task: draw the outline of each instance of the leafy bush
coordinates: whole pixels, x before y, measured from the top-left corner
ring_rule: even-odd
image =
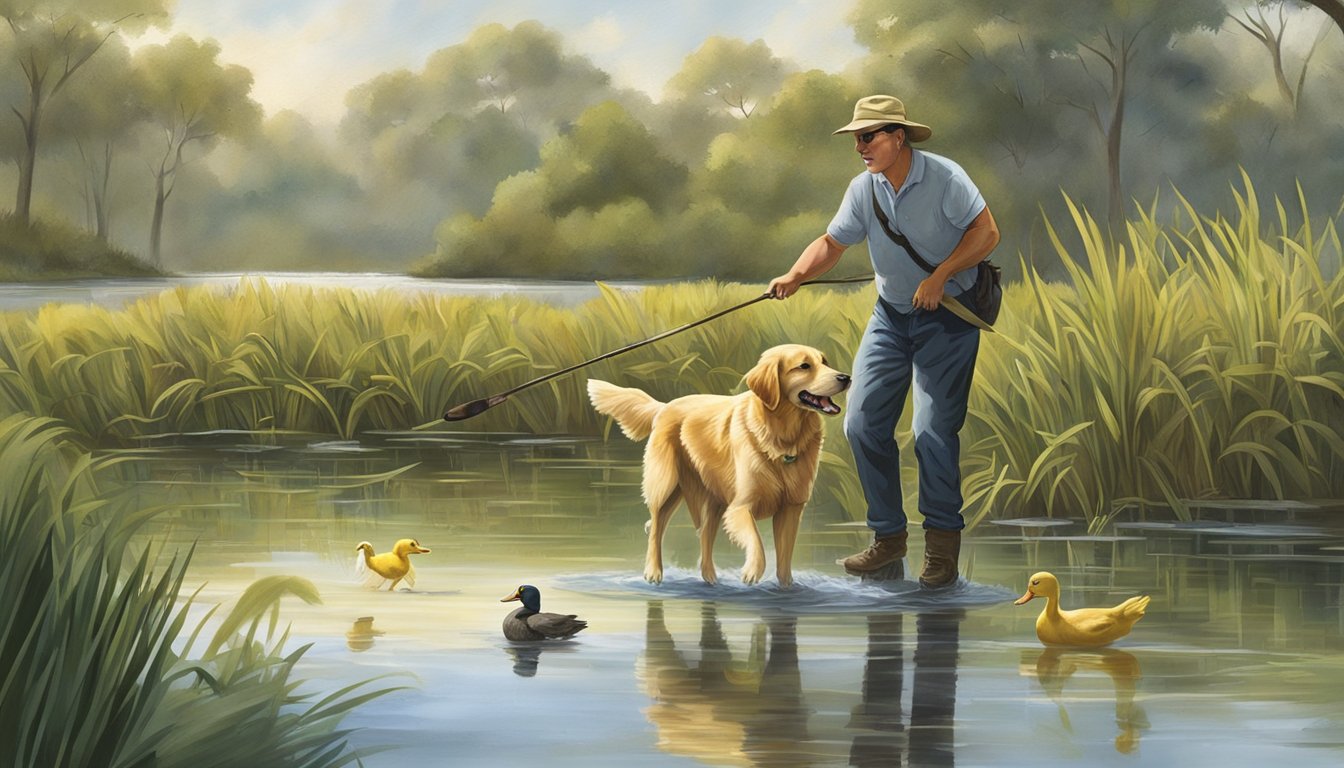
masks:
[[[60,223],[35,221],[26,226],[11,214],[0,214],[0,280],[17,280],[67,278],[98,275],[137,276],[162,274],[158,270],[132,254],[104,243],[92,235]]]

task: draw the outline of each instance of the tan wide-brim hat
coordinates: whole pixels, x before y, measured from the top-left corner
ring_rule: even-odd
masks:
[[[834,134],[862,132],[885,125],[899,124],[905,127],[907,139],[911,142],[919,142],[931,138],[932,130],[927,126],[907,119],[904,103],[897,98],[887,95],[873,95],[859,99],[854,107],[853,119],[850,123],[832,133]]]

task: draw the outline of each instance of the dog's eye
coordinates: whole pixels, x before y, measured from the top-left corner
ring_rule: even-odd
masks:
[[[811,368],[811,367],[810,363],[804,362],[799,367],[800,369],[807,370]]]

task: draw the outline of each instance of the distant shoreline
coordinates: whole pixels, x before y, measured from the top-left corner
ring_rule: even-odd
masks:
[[[388,290],[488,297],[518,295],[561,306],[571,306],[599,296],[596,281],[576,281],[504,279],[419,278],[400,273],[362,272],[278,272],[259,272],[185,273],[165,276],[139,277],[108,276],[36,281],[17,281],[0,283],[0,311],[31,311],[52,303],[93,304],[119,310],[132,302],[181,286],[211,285],[228,289],[247,279],[260,279],[277,284],[299,284],[319,288],[344,288],[372,292]],[[616,281],[605,284],[622,289],[632,289],[668,281]]]

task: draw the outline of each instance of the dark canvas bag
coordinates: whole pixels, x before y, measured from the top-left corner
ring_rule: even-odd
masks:
[[[977,264],[976,280],[973,288],[975,300],[975,314],[988,325],[994,325],[1000,310],[1002,297],[1001,280],[1001,269],[986,258]],[[874,212],[886,234],[898,245],[902,247],[913,261],[923,270],[932,274],[936,269],[919,255],[907,238],[893,230],[888,219],[880,207],[874,188],[871,192]]]

